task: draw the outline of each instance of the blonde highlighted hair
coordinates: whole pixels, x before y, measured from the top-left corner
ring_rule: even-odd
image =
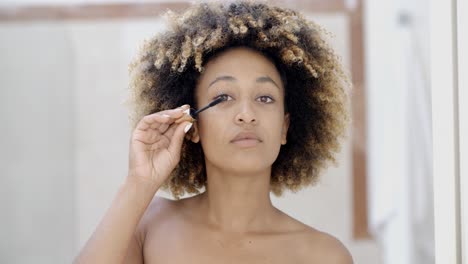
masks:
[[[168,12],[169,28],[145,42],[129,67],[131,78],[130,86],[131,94],[129,99],[132,109],[130,116],[133,127],[145,115],[172,108],[185,104],[196,105],[194,95],[196,83],[203,70],[203,65],[212,57],[229,48],[240,46],[248,47],[262,53],[271,60],[282,74],[285,90],[285,109],[290,115],[290,126],[287,137],[288,144],[282,146],[277,159],[272,166],[271,190],[279,196],[285,188],[294,191],[316,182],[322,170],[331,162],[336,162],[335,155],[340,149],[340,139],[344,136],[349,119],[348,108],[350,81],[344,71],[339,58],[325,40],[327,32],[314,22],[306,20],[301,14],[293,10],[249,1],[236,1],[228,3],[196,3],[183,13]],[[198,193],[206,183],[206,176],[202,146],[186,140],[182,148],[181,160],[166,184],[176,198],[187,193]]]

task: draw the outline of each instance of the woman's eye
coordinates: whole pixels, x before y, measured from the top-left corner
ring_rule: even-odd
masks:
[[[274,102],[273,98],[269,96],[262,96],[258,97],[259,101],[263,103],[270,103]]]
[[[232,97],[226,94],[221,94],[217,96],[213,99],[215,100],[221,98],[224,100],[222,101],[227,101],[231,99],[229,98],[233,98]]]

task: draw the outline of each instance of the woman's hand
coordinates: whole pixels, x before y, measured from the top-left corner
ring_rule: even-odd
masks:
[[[182,111],[189,109],[189,105],[185,105],[176,109],[167,110],[148,115],[141,119],[132,134],[130,143],[129,154],[129,172],[128,179],[155,186],[158,188],[162,185],[179,162],[181,154],[181,148],[185,134],[191,128],[191,117]]]

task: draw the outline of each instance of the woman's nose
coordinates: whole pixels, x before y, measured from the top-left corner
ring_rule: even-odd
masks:
[[[237,114],[235,119],[237,124],[243,124],[241,123],[251,124],[255,124],[257,123],[257,119],[255,114],[252,108],[248,103],[244,103],[240,108]]]

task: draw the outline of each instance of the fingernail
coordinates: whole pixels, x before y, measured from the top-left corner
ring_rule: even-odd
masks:
[[[187,133],[191,128],[193,124],[194,123],[192,123],[188,124],[184,129],[184,132]]]
[[[190,109],[187,109],[182,112],[188,115],[190,115]]]
[[[171,117],[169,115],[165,114],[161,115],[164,117]]]

